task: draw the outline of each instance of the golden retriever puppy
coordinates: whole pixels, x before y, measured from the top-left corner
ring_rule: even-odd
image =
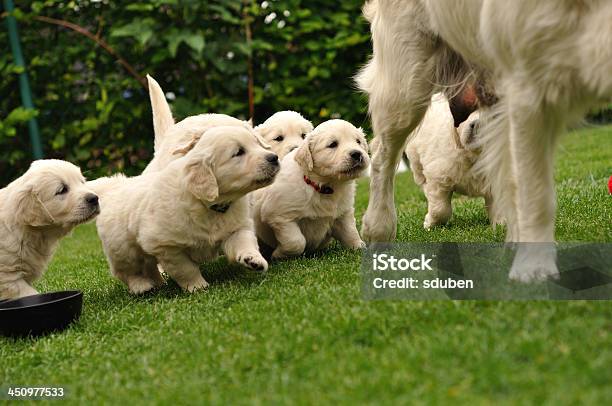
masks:
[[[291,152],[283,158],[280,172],[276,180],[272,185],[253,193],[252,197],[253,213],[257,235],[260,240],[273,249],[272,258],[278,259],[302,254],[305,250],[312,251],[325,247],[333,236],[348,248],[357,249],[364,246],[356,228],[354,213],[355,179],[359,177],[369,165],[367,144],[363,131],[342,120],[331,120],[321,124],[308,134],[304,143],[297,149]]]
[[[479,111],[471,113],[468,119],[455,128],[453,118],[448,101],[442,93],[437,93],[432,96],[431,104],[421,123],[409,138],[405,151],[415,181],[424,191],[428,204],[428,210],[424,222],[424,228],[428,229],[434,226],[445,224],[450,218],[452,214],[451,198],[454,192],[473,197],[484,197],[490,218],[494,222],[491,211],[492,199],[487,189],[483,178],[472,170],[479,156],[478,140],[479,118]]]
[[[303,142],[307,134],[313,130],[313,126],[311,122],[305,119],[300,113],[293,111],[280,111],[272,115],[263,123],[255,127],[255,131],[261,136],[270,144],[272,149],[281,159],[290,152],[300,146]]]
[[[372,175],[368,208],[363,219],[362,237],[369,241],[389,241],[395,238],[397,220],[393,197],[393,179],[400,153],[407,137],[421,122],[433,93],[440,88],[451,94],[461,85],[473,81],[485,124],[481,156],[475,169],[483,174],[495,200],[495,209],[508,225],[507,240],[520,243],[509,275],[510,279],[527,283],[558,277],[554,241],[554,223],[556,207],[553,171],[555,143],[568,125],[583,117],[590,109],[610,100],[612,93],[612,2],[604,0],[575,1],[571,0],[459,0],[451,2],[432,0],[369,0],[364,7],[364,14],[372,27],[373,57],[356,78],[360,88],[368,94],[373,130],[380,143],[372,159]]]
[[[96,221],[99,235],[113,275],[128,285],[130,291],[138,295],[163,283],[157,264],[186,291],[190,292],[208,287],[200,272],[199,264],[215,258],[221,250],[229,260],[255,270],[267,270],[267,262],[260,254],[248,208],[247,193],[270,184],[279,170],[278,156],[264,146],[252,130],[235,126],[211,128],[186,146],[187,153],[160,170],[132,178],[117,176],[99,179],[90,183],[92,188],[98,192],[103,213]]]
[[[87,186],[79,168],[72,164],[61,160],[40,160],[33,162],[25,174],[11,183],[5,188],[0,190],[0,299],[11,299],[38,293],[32,286],[33,282],[41,277],[51,259],[60,239],[71,231],[74,227],[95,217],[100,211],[98,197]]]
[[[188,117],[176,124],[163,91],[160,86],[151,76],[147,75],[153,117],[154,135],[154,157],[142,173],[154,172],[164,168],[172,161],[180,157],[182,153],[176,150],[178,146],[187,145],[193,140],[195,140],[210,128],[221,126],[234,126],[247,129],[252,129],[250,122],[243,121],[224,114],[202,114]]]

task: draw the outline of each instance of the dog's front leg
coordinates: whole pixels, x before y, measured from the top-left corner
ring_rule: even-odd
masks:
[[[420,122],[428,106],[432,89],[429,80],[419,77],[427,72],[404,72],[408,76],[412,75],[412,81],[398,80],[398,83],[408,83],[413,86],[399,90],[397,83],[385,85],[386,94],[370,94],[370,108],[374,133],[377,139],[372,158],[371,168],[370,193],[367,210],[363,218],[362,231],[362,238],[369,242],[387,242],[396,238],[397,216],[394,203],[394,180],[396,171],[406,138],[416,127]],[[410,95],[408,100],[405,95]]]
[[[268,263],[267,262],[260,253],[256,237],[254,233],[251,229],[242,229],[233,233],[223,244],[223,249],[229,261],[239,263],[244,266],[257,271],[266,271],[268,267]]]
[[[344,246],[351,249],[358,249],[365,248],[365,244],[361,239],[357,229],[354,214],[354,210],[351,210],[335,220],[332,229],[332,236],[338,240]]]
[[[306,239],[300,230],[299,226],[296,222],[290,221],[291,222],[275,223],[270,225],[278,242],[278,245],[272,254],[272,259],[280,259],[288,257],[301,255],[304,251],[306,246]]]
[[[517,186],[516,195],[519,247],[509,275],[510,279],[524,282],[541,281],[551,277],[558,277],[558,270],[556,264],[556,250],[554,246],[554,223],[556,207],[553,172],[553,160],[554,144],[561,128],[562,117],[554,111],[534,110],[533,106],[526,104],[524,100],[532,100],[524,96],[522,88],[509,93],[510,141],[514,176]]]
[[[156,256],[160,265],[167,274],[184,290],[190,292],[198,290],[204,289],[209,286],[202,276],[198,265],[193,262],[186,253],[179,249],[164,249],[162,253]]]

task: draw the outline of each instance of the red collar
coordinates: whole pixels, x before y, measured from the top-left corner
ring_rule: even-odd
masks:
[[[314,190],[322,194],[333,194],[334,190],[330,186],[326,185],[319,185],[315,182],[310,179],[305,175],[303,177],[305,183],[312,187]]]

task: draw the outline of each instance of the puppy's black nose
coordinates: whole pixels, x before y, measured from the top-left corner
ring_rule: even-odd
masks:
[[[270,154],[266,156],[266,160],[270,163],[274,165],[278,165],[278,156],[275,154]]]
[[[358,162],[360,162],[363,158],[362,152],[355,150],[351,152],[350,155],[353,161]]]
[[[98,196],[92,193],[85,195],[85,201],[91,206],[97,206],[99,202],[99,200]]]

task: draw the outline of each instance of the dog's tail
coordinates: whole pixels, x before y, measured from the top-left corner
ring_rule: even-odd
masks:
[[[158,83],[148,74],[147,77],[149,88],[149,93],[152,110],[154,133],[154,150],[157,151],[162,141],[164,134],[167,130],[170,127],[174,124],[174,120],[170,108],[163,91]]]
[[[102,197],[110,190],[114,189],[127,178],[122,174],[117,174],[109,177],[104,177],[93,180],[87,182],[87,186],[95,193],[100,197]]]

